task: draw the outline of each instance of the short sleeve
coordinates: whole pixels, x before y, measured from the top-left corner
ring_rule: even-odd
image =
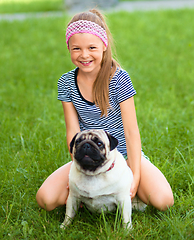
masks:
[[[67,102],[71,102],[70,90],[68,84],[68,82],[66,78],[66,74],[64,74],[58,81],[58,97],[57,99],[61,101]]]
[[[136,93],[136,92],[131,81],[130,77],[126,71],[122,70],[118,73],[117,85],[116,90],[117,88],[117,101],[120,103],[128,99],[129,98],[133,97]]]

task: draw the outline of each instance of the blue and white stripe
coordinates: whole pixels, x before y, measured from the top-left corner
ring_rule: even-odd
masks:
[[[119,140],[118,150],[124,155],[128,155],[127,154],[125,139],[120,108],[119,102],[120,103],[135,95],[136,93],[129,76],[127,72],[122,69],[118,70],[111,80],[109,87],[109,99],[111,108],[108,113],[108,116],[101,116],[101,112],[99,108],[95,104],[84,99],[79,90],[77,83],[77,76],[78,68],[77,68],[65,74],[59,79],[58,84],[58,100],[66,102],[72,102],[77,110],[80,127],[81,130],[92,129],[103,129],[111,134]]]

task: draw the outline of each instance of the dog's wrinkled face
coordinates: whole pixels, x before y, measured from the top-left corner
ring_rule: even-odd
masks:
[[[118,140],[103,130],[85,130],[75,135],[70,144],[70,151],[73,155],[74,160],[78,161],[77,162],[83,170],[88,171],[94,172],[99,167],[103,166],[107,159],[107,157],[110,151],[114,149],[118,144]]]

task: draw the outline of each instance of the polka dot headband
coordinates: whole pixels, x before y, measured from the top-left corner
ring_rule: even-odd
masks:
[[[107,35],[105,30],[99,25],[94,22],[86,20],[79,20],[72,23],[67,27],[66,34],[66,41],[68,49],[69,49],[68,43],[70,38],[75,34],[80,33],[89,33],[95,35],[101,39],[107,48],[108,42]]]

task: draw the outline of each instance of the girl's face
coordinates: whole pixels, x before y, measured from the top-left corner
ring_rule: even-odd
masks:
[[[106,49],[105,45],[104,44],[101,40],[101,39],[96,36],[92,34],[86,33],[77,33],[79,34],[75,34],[70,38],[69,43],[69,49],[71,57],[73,64],[80,68],[79,69],[79,70],[85,73],[92,73],[97,75],[101,67],[102,57],[103,57],[103,53]]]

